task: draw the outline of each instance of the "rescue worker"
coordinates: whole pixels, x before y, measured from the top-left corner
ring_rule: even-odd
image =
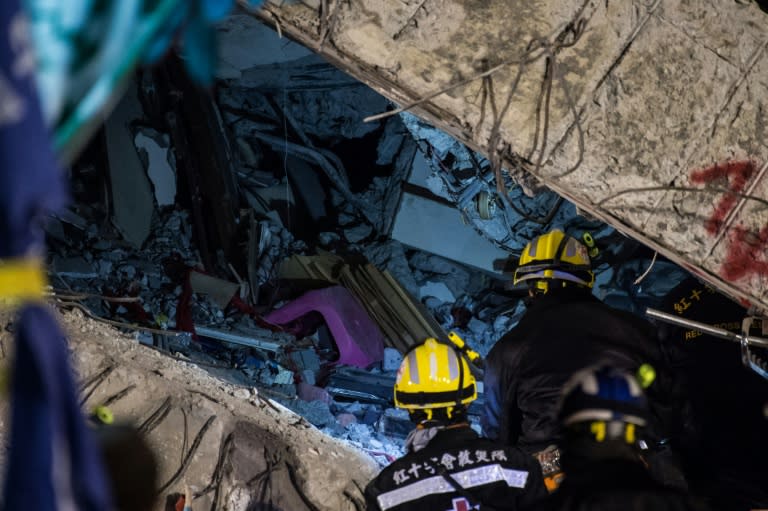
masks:
[[[406,440],[407,454],[384,469],[365,489],[367,509],[379,511],[435,510],[444,511],[491,510],[515,510],[524,504],[530,504],[546,495],[539,466],[535,459],[516,449],[482,438],[469,426],[466,407],[477,398],[477,385],[465,356],[453,346],[428,339],[407,352],[398,372],[394,390],[394,405],[408,411],[413,422],[418,424]]]
[[[695,330],[660,323],[659,330],[663,346],[673,369],[683,382],[690,406],[685,413],[685,435],[681,435],[684,466],[692,486],[698,494],[709,497],[713,506],[725,509],[768,509],[768,443],[765,436],[768,429],[763,418],[763,407],[768,401],[768,381],[743,365],[740,345]],[[749,314],[745,308],[691,276],[669,292],[661,308],[668,313],[740,333],[742,320]],[[763,359],[768,361],[768,350],[757,347],[752,350]],[[751,330],[750,335],[765,337],[760,326]]]
[[[565,385],[559,416],[563,429],[561,463],[565,473],[564,479],[557,491],[534,509],[545,511],[591,510],[598,511],[618,510],[655,511],[678,510],[703,510],[708,508],[704,502],[683,492],[663,487],[651,477],[644,464],[641,446],[644,430],[650,418],[648,404],[638,381],[631,374],[604,366],[580,371]]]
[[[514,284],[525,283],[529,288],[527,310],[517,325],[494,345],[486,360],[484,384],[484,411],[482,421],[484,435],[508,445],[516,445],[526,452],[537,455],[547,472],[557,472],[557,442],[560,434],[555,412],[563,384],[578,370],[603,362],[634,373],[642,366],[653,368],[647,374],[657,373],[652,387],[657,397],[654,410],[658,415],[654,448],[664,449],[663,425],[674,422],[673,411],[675,403],[666,401],[675,394],[666,392],[669,387],[669,373],[664,370],[655,330],[652,324],[628,312],[611,308],[592,295],[594,276],[587,247],[575,238],[555,229],[532,240],[524,249],[514,274]],[[684,480],[677,470],[671,470],[669,474],[659,472],[659,477],[673,484],[684,487]]]

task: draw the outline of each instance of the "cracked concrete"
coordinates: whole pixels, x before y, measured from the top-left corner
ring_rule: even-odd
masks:
[[[764,267],[754,264],[736,280],[724,267],[731,257],[750,248],[734,240],[739,228],[752,229],[753,239],[768,222],[768,207],[752,199],[733,216],[729,232],[716,239],[704,229],[731,182],[726,175],[707,184],[712,191],[697,192],[689,181],[691,171],[738,161],[768,162],[768,148],[764,140],[768,91],[767,15],[754,4],[667,0],[624,2],[489,0],[410,0],[393,4],[371,0],[330,2],[334,20],[333,26],[308,3],[270,4],[256,14],[273,26],[278,19],[283,32],[315,49],[323,34],[323,56],[400,105],[408,105],[442,90],[446,91],[414,106],[410,110],[487,155],[489,138],[497,127],[505,162],[516,162],[586,212],[608,223],[692,270],[727,294],[766,309],[768,300]],[[548,103],[547,60],[556,64]],[[765,182],[756,185],[752,193],[765,198]],[[487,79],[471,79],[497,66]],[[498,119],[508,98],[509,109]],[[667,190],[673,185],[683,190]]]

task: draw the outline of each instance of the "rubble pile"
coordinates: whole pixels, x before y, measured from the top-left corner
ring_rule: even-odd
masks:
[[[180,83],[172,65],[140,78],[105,124],[104,133],[71,170],[74,206],[48,221],[51,279],[58,302],[132,331],[140,342],[200,366],[216,377],[242,387],[234,397],[250,399],[249,387],[297,412],[322,431],[359,447],[384,466],[398,456],[411,425],[403,411],[392,408],[391,390],[403,351],[421,338],[454,331],[483,356],[523,313],[522,292],[509,287],[509,262],[530,239],[552,224],[592,232],[599,241],[622,238],[613,229],[578,216],[573,205],[507,172],[510,200],[498,197],[490,163],[440,131],[405,113],[378,123],[362,123],[363,117],[390,108],[384,99],[294,43],[282,40],[248,16],[233,16],[220,28],[225,39],[215,102]],[[649,276],[642,289],[630,282],[647,267],[648,254],[640,254],[629,267],[612,265],[638,246],[624,238],[601,264],[598,290],[629,309],[663,290]],[[244,36],[276,50],[266,56],[243,52],[238,43]],[[656,266],[670,283],[676,268],[660,261]],[[469,411],[475,423],[482,398]]]

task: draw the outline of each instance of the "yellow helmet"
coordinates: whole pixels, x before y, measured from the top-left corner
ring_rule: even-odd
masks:
[[[594,274],[592,270],[587,247],[573,237],[567,235],[559,229],[555,229],[534,239],[527,244],[520,257],[518,266],[514,273],[514,284],[532,280],[539,281],[555,279],[571,282],[592,288],[594,283]]]
[[[421,344],[415,346],[405,355],[398,371],[394,389],[394,402],[397,407],[410,410],[430,410],[440,408],[450,408],[471,403],[477,398],[477,387],[476,382],[465,357],[456,351],[451,345],[439,342],[433,338],[428,338]]]

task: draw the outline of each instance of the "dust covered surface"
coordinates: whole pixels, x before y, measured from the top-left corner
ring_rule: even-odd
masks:
[[[145,434],[159,461],[159,484],[163,489],[156,509],[161,509],[168,495],[184,492],[184,484],[188,484],[197,496],[193,503],[194,509],[225,509],[229,510],[266,509],[315,510],[354,510],[362,507],[362,489],[377,471],[376,465],[368,456],[322,433],[299,416],[281,406],[258,395],[254,389],[230,385],[211,376],[195,365],[171,358],[146,346],[108,326],[85,317],[78,311],[57,314],[70,340],[72,358],[80,378],[86,410],[108,402],[116,423],[130,423]],[[13,317],[6,311],[0,313],[0,342],[5,365],[11,357]],[[0,438],[5,444],[8,430],[7,403],[3,403],[4,412],[0,428]]]

